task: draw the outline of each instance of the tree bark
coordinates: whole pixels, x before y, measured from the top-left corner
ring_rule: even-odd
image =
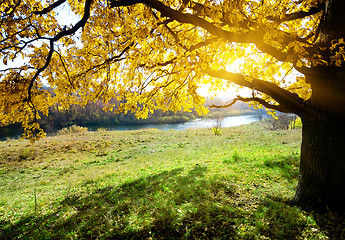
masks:
[[[328,211],[345,211],[345,119],[332,116],[327,117],[323,116],[316,117],[315,115],[307,115],[302,117],[303,128],[302,133],[302,137],[301,156],[299,181],[293,203],[307,210]]]
[[[345,81],[344,70],[333,66],[321,67],[313,68],[314,75],[306,75],[306,79],[311,83],[312,93],[312,97],[305,103],[309,111],[303,111],[300,115],[303,124],[302,131],[302,140],[299,181],[293,203],[298,205],[307,210],[314,210],[323,212],[330,211],[345,211]]]
[[[303,123],[300,169],[299,180],[296,193],[292,202],[307,210],[330,211],[345,211],[345,64],[343,61],[342,66],[336,66],[332,61],[335,52],[329,50],[333,40],[345,38],[345,16],[343,13],[344,0],[327,0],[326,6],[320,26],[320,36],[318,45],[326,49],[323,53],[323,57],[328,61],[328,65],[322,65],[310,68],[310,74],[306,75],[306,79],[311,85],[312,95],[306,104],[310,111],[306,111],[299,114]]]

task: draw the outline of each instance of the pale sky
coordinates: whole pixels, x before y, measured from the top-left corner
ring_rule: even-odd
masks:
[[[239,89],[236,87],[230,87],[224,91],[220,91],[216,92],[216,94],[217,98],[221,98],[227,100],[232,99],[239,95],[243,97],[250,97],[252,94],[252,90],[247,88],[243,88]],[[227,71],[235,73],[239,73],[240,65],[243,64],[243,59],[237,59],[231,64],[226,67]],[[198,91],[199,94],[203,96],[212,96],[213,94],[214,93],[209,93],[208,88],[209,90],[210,84],[206,84],[206,85],[200,87]]]

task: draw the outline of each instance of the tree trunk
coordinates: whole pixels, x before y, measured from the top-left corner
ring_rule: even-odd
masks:
[[[302,121],[303,125],[300,170],[299,181],[293,203],[307,210],[328,211],[345,211],[345,119],[341,118],[327,117],[317,117],[313,116],[303,116]]]
[[[300,169],[299,181],[293,203],[298,205],[307,210],[330,211],[345,211],[345,62],[343,62],[341,67],[335,65],[332,59],[339,49],[331,50],[332,41],[338,39],[345,38],[345,15],[343,14],[344,6],[344,0],[327,0],[320,24],[320,36],[318,45],[326,49],[322,54],[324,59],[328,61],[328,65],[321,65],[310,68],[311,73],[306,75],[306,80],[311,84],[312,96],[306,103],[308,110],[299,114],[303,123]]]

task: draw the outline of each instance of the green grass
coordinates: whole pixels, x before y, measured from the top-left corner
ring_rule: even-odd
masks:
[[[182,239],[345,239],[344,220],[336,214],[322,215],[304,212],[287,204],[292,198],[297,184],[301,136],[301,130],[277,131],[268,131],[259,123],[249,125],[232,128],[222,128],[222,134],[216,137],[210,129],[175,131],[143,130],[123,132],[98,131],[48,137],[32,145],[25,141],[10,141],[0,142],[0,239]]]

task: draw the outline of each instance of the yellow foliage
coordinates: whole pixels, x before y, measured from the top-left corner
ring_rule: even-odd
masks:
[[[100,98],[106,103],[111,99],[121,100],[121,104],[116,110],[110,103],[105,109],[127,112],[135,112],[137,118],[146,118],[149,113],[157,109],[178,111],[195,109],[200,114],[205,113],[204,98],[198,95],[198,89],[202,84],[211,83],[211,90],[216,91],[230,86],[228,82],[218,78],[213,78],[204,74],[207,69],[225,69],[237,59],[243,59],[243,64],[235,71],[242,74],[248,79],[256,78],[271,82],[306,99],[310,96],[310,86],[303,81],[291,81],[293,63],[299,67],[325,63],[320,54],[310,56],[306,49],[311,46],[311,41],[302,43],[296,40],[307,36],[316,30],[320,15],[314,15],[281,24],[270,19],[282,19],[292,12],[307,10],[316,5],[319,1],[309,0],[297,5],[292,0],[273,1],[233,0],[217,1],[186,1],[174,0],[162,1],[165,5],[186,15],[190,14],[206,21],[218,30],[214,31],[198,23],[168,20],[167,14],[144,4],[110,8],[108,4],[116,1],[103,0],[92,2],[87,23],[73,33],[59,38],[60,34],[74,26],[60,25],[57,16],[66,15],[63,9],[69,9],[81,19],[84,15],[85,7],[88,1],[80,1],[68,0],[63,7],[56,8],[43,14],[36,13],[49,7],[53,2],[36,0],[24,1],[11,1],[0,4],[0,12],[3,19],[0,58],[8,70],[0,72],[0,122],[5,123],[21,122],[25,130],[25,138],[37,139],[45,135],[37,123],[40,114],[47,114],[49,106],[59,103],[61,107],[67,108],[70,103],[83,105]],[[260,30],[263,34],[263,44],[267,44],[287,55],[285,63],[273,56],[258,49],[257,44],[243,39],[229,40],[222,36],[222,31],[229,33],[243,33]],[[342,64],[344,57],[343,38],[335,41],[330,49],[339,49],[333,63],[337,66]],[[20,55],[26,63],[17,68],[12,68],[9,63]],[[44,82],[53,89],[53,95],[42,88]],[[269,101],[275,101],[266,95],[262,95]]]

